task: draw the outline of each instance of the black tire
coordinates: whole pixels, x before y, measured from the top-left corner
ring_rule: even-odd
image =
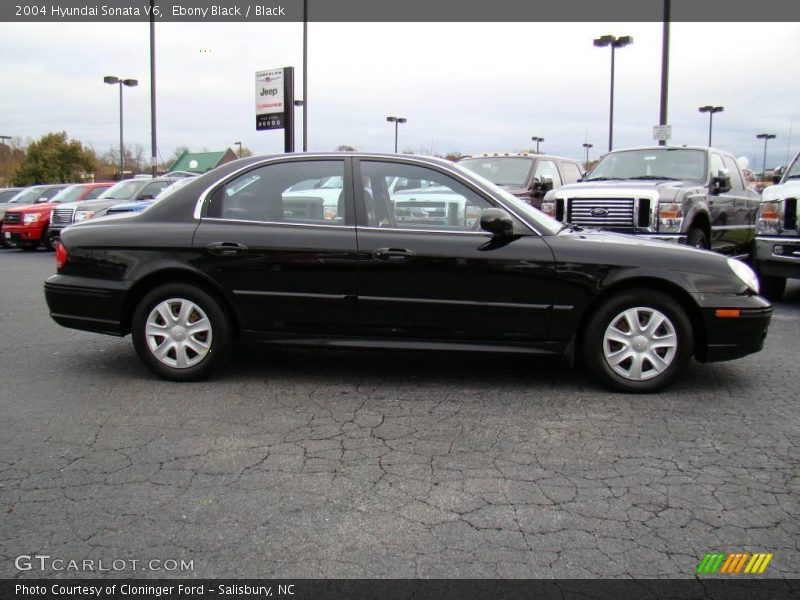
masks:
[[[787,282],[786,278],[782,277],[763,275],[759,274],[760,286],[760,294],[773,302],[781,300],[784,294]]]
[[[694,332],[690,321],[683,308],[669,295],[652,289],[629,289],[614,295],[598,306],[591,317],[582,339],[581,351],[585,365],[591,374],[605,386],[618,391],[633,393],[645,393],[654,392],[667,386],[686,369],[694,353]],[[639,326],[657,323],[648,319],[643,323],[641,318],[665,318],[666,322],[651,333],[656,339],[650,343],[658,347],[649,348],[663,364],[658,365],[642,351],[637,351],[642,344],[648,345],[647,336],[630,334],[630,348],[631,358],[618,364],[616,369],[629,371],[629,376],[623,375],[610,364],[606,354],[623,356],[624,344],[611,340],[606,340],[606,333],[615,334],[610,328],[612,324],[621,324],[627,309],[639,314]],[[670,332],[675,336],[673,349],[661,347]],[[643,376],[636,378],[634,364],[637,360]]]
[[[710,248],[709,241],[705,231],[698,227],[694,227],[689,230],[687,237],[687,245],[692,247],[709,250]]]
[[[162,285],[147,293],[138,304],[132,316],[131,329],[133,344],[138,355],[148,368],[162,378],[174,381],[193,381],[205,378],[225,363],[229,355],[233,336],[231,323],[225,311],[215,297],[204,290],[189,284],[176,283]],[[163,326],[170,336],[147,335],[147,327],[149,318],[156,329]],[[203,318],[207,319],[205,332],[190,334],[187,328],[193,323],[199,323]],[[174,327],[168,327],[162,316],[164,310],[171,311]],[[184,321],[179,318],[184,313],[174,314],[185,306],[188,313]],[[170,349],[162,358],[158,358],[155,353],[161,349]],[[206,346],[202,354],[192,348]],[[189,310],[190,304],[196,308]],[[156,310],[160,305],[163,311]],[[152,350],[151,343],[156,347]]]
[[[48,229],[44,230],[41,238],[42,244],[47,251],[54,251],[55,247],[52,242],[52,238]]]

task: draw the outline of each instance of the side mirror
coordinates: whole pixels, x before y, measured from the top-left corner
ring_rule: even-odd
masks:
[[[730,177],[722,174],[718,176],[712,177],[711,184],[711,191],[712,195],[717,195],[728,192],[731,188]]]
[[[489,208],[483,210],[480,215],[480,225],[481,229],[489,232],[496,236],[509,236],[513,235],[514,227],[513,220],[509,213],[504,210],[496,208]]]

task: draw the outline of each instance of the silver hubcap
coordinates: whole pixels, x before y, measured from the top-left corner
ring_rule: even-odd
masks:
[[[191,367],[201,362],[209,352],[212,340],[212,332],[211,323],[202,309],[194,303],[185,299],[175,298],[166,300],[154,307],[147,318],[145,335],[150,350],[155,358],[165,365],[180,369]]]
[[[675,358],[678,342],[674,326],[664,314],[657,310],[645,307],[634,307],[626,310],[615,317],[607,327],[603,340],[603,350],[605,359],[614,372],[628,380],[639,381],[647,380],[657,376],[666,370]]]

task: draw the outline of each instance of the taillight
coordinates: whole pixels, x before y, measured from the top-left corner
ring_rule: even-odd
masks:
[[[63,243],[59,241],[56,248],[56,265],[57,271],[60,271],[67,262],[69,257],[68,252],[66,248]]]

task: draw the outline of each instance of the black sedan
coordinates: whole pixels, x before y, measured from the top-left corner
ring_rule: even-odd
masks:
[[[57,273],[45,282],[45,294],[53,319],[66,327],[121,336],[131,333],[136,351],[150,369],[164,378],[183,381],[204,377],[222,365],[236,340],[258,340],[269,343],[405,349],[471,350],[565,356],[581,362],[603,383],[621,391],[645,392],[660,389],[676,378],[694,357],[701,361],[729,360],[761,350],[771,316],[771,305],[758,295],[758,279],[745,264],[707,251],[574,227],[556,222],[479,176],[446,161],[422,157],[334,153],[249,158],[229,163],[200,177],[138,214],[107,217],[66,228],[57,252]],[[329,182],[341,182],[338,195]]]

